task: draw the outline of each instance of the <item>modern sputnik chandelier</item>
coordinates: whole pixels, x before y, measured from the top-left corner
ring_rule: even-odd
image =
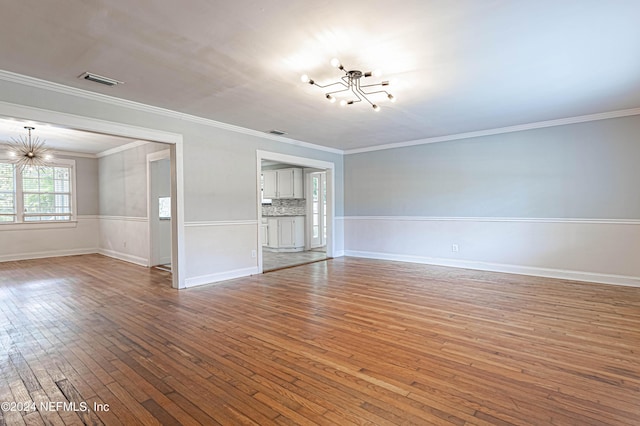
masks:
[[[32,139],[31,131],[36,129],[34,127],[26,126],[24,127],[28,132],[28,137],[20,136],[17,139],[12,137],[13,143],[9,149],[9,154],[12,158],[15,165],[22,170],[26,167],[32,166],[39,167],[45,166],[50,158],[49,151],[44,145],[45,141],[38,138]]]
[[[381,93],[385,95],[391,102],[395,102],[396,98],[384,89],[389,85],[389,81],[383,81],[379,83],[364,85],[361,84],[361,79],[371,77],[379,77],[380,73],[376,71],[363,72],[359,70],[346,70],[338,59],[335,58],[331,60],[331,65],[346,73],[338,81],[325,85],[321,85],[317,83],[306,74],[300,77],[302,82],[317,86],[324,89],[336,86],[341,86],[336,90],[330,91],[325,94],[326,99],[333,103],[336,101],[336,96],[347,95],[347,98],[340,100],[340,106],[351,105],[358,102],[365,101],[369,103],[375,111],[379,111],[380,107],[369,99],[368,96]],[[366,91],[364,89],[371,90],[371,88],[381,88],[380,90]]]

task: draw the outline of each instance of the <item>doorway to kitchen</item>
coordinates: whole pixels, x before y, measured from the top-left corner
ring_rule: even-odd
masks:
[[[326,199],[326,171],[320,172],[312,172],[308,174],[308,186],[309,196],[308,215],[309,219],[308,226],[308,231],[310,235],[309,249],[319,251],[326,251],[326,210],[327,206]]]
[[[258,241],[258,268],[261,273],[323,260],[333,257],[333,222],[334,212],[333,195],[334,185],[333,181],[334,165],[329,162],[262,151],[258,151]]]

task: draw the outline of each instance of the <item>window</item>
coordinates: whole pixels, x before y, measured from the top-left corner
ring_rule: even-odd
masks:
[[[171,218],[171,198],[169,197],[160,197],[158,198],[159,202],[159,219],[162,220],[170,220]]]
[[[0,163],[0,222],[15,222],[16,218],[15,217],[15,168],[12,164],[4,163]]]
[[[31,166],[20,169],[9,162],[0,160],[0,223],[18,223],[72,221],[75,215],[73,186],[74,180],[74,168],[75,162],[71,160],[57,160],[56,164],[41,167]]]

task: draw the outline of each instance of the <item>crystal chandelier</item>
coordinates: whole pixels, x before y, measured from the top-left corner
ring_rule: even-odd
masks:
[[[36,137],[32,139],[31,131],[36,129],[34,127],[26,126],[24,127],[28,132],[28,137],[20,136],[18,139],[12,138],[13,142],[9,149],[9,154],[16,166],[22,170],[26,167],[32,166],[39,167],[45,166],[52,157],[48,154],[49,150],[44,145],[44,141]]]
[[[361,79],[371,77],[379,77],[380,73],[376,71],[363,72],[359,70],[346,70],[338,59],[334,58],[331,62],[331,65],[346,73],[338,81],[325,85],[321,85],[317,83],[306,74],[300,77],[302,82],[317,86],[321,88],[327,88],[335,86],[340,86],[335,90],[324,93],[326,98],[333,104],[336,100],[336,95],[341,96],[345,95],[348,97],[340,101],[341,106],[351,105],[358,102],[365,101],[369,103],[375,111],[379,111],[380,107],[369,99],[368,96],[381,93],[385,95],[391,102],[395,102],[396,98],[384,89],[389,85],[389,81],[383,81],[379,83],[364,85],[361,84]],[[380,88],[380,90],[366,91],[363,89],[372,90],[369,88]]]

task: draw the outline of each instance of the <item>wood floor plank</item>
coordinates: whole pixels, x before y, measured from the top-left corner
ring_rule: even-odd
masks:
[[[98,255],[89,255],[0,263],[0,401],[42,402],[67,401],[104,408],[87,412],[60,411],[0,412],[0,426],[19,424],[187,424],[228,425],[234,424],[382,425],[409,424],[450,425],[636,425],[640,411],[640,289],[542,278],[353,258],[342,258],[181,291],[170,289],[171,273],[141,267]]]

